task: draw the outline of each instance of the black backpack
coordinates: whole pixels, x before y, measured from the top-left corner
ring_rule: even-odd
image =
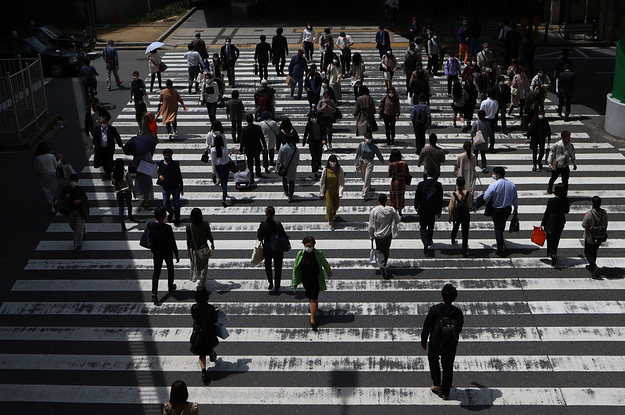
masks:
[[[421,105],[418,105],[419,111],[415,120],[415,124],[422,126],[426,126],[427,120],[427,113],[426,115],[427,104],[422,110]]]
[[[470,216],[470,212],[469,207],[466,200],[468,196],[468,191],[461,200],[459,199],[455,191],[453,195],[456,200],[456,205],[454,209],[453,218],[453,223],[462,223],[467,220]]]
[[[431,345],[440,350],[455,349],[459,338],[456,328],[456,320],[447,316],[440,316],[436,322],[430,338]]]
[[[595,244],[602,243],[606,241],[608,237],[607,230],[607,226],[603,222],[603,212],[601,212],[601,216],[597,216],[596,212],[592,209],[591,213],[597,220],[590,229],[591,238]]]

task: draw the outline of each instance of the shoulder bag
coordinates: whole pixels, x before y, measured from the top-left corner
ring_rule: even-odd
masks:
[[[254,250],[252,254],[251,261],[253,265],[259,265],[264,259],[264,255],[262,241],[261,243],[260,241],[258,246],[254,248]]]
[[[152,239],[151,234],[149,230],[149,223],[148,226],[144,231],[141,237],[140,242],[140,246],[145,247],[143,248],[151,249],[152,247]]]
[[[282,165],[280,167],[278,170],[277,174],[282,177],[286,177],[288,174],[288,169],[297,151],[297,147],[294,146],[294,151],[287,165],[286,166]]]
[[[482,132],[481,128],[477,130],[473,138],[473,144],[476,146],[480,145],[485,143],[485,139]]]
[[[196,245],[196,241],[194,235],[193,228],[193,224],[189,224],[190,227],[194,244],[195,249],[195,253],[198,259],[200,260],[204,260],[209,258],[212,256],[212,252],[207,245],[203,245],[198,249]]]

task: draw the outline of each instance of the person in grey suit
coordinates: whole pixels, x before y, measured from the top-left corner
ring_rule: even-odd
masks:
[[[574,91],[574,86],[576,78],[576,74],[571,69],[570,64],[565,64],[564,68],[564,72],[560,73],[558,80],[558,89],[557,93],[559,98],[558,103],[558,115],[562,117],[562,108],[565,107],[565,111],[564,120],[568,122],[571,109],[571,102]]]

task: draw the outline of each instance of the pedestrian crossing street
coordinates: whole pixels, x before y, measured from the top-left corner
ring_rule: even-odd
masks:
[[[539,225],[549,196],[546,191],[548,172],[531,172],[531,153],[515,117],[508,119],[509,135],[496,134],[496,153],[487,155],[489,170],[502,165],[519,190],[520,233],[506,235],[510,258],[495,257],[493,225],[480,211],[472,215],[468,258],[461,257],[460,244],[450,244],[446,208],[436,224],[432,257],[423,257],[413,195],[420,177],[408,105],[404,99],[394,147],[386,146],[382,121],[375,137],[386,161],[392,148],[400,149],[415,179],[405,194],[407,202],[398,238],[393,240],[389,263],[391,279],[384,280],[369,263],[368,214],[378,194],[389,191],[388,166],[375,162],[372,200],[363,203],[360,194],[362,183],[353,163],[356,146],[353,93],[348,79],[343,80],[342,120],[335,124],[333,146],[346,173],[345,191],[333,233],[325,219],[325,203],[318,199],[319,184],[310,171],[310,154],[301,147],[294,203],[287,203],[277,174],[265,174],[250,191],[236,191],[231,181],[229,207],[221,207],[221,193],[201,159],[210,122],[197,94],[188,95],[186,61],[179,52],[168,52],[162,59],[169,67],[163,78],[173,80],[189,111],[178,114],[178,137],[170,142],[162,125],[155,160],[160,160],[163,148],[172,148],[181,165],[186,188],[181,207],[183,226],[174,228],[182,260],[176,265],[177,291],[166,295],[166,276],[161,274],[159,306],[150,302],[152,255],[138,244],[152,211],[133,212],[143,223],[130,223],[128,233],[119,232],[115,196],[108,181],[90,164],[82,170],[80,184],[88,194],[91,210],[82,253],[74,253],[67,217],[56,215],[26,268],[26,277],[14,284],[9,300],[0,306],[0,368],[4,377],[0,398],[5,408],[33,413],[160,414],[173,380],[182,379],[187,383],[191,400],[201,403],[201,413],[248,414],[328,411],[332,413],[434,413],[489,409],[503,413],[612,413],[625,406],[625,325],[621,319],[625,309],[625,155],[615,145],[594,139],[581,121],[591,115],[575,114],[571,122],[550,118],[554,143],[563,129],[570,129],[577,154],[578,171],[571,172],[569,195],[572,205],[560,245],[558,267],[553,269],[545,250],[529,242],[533,226]],[[216,248],[209,267],[210,302],[223,308],[230,317],[230,337],[217,346],[218,362],[209,366],[211,386],[202,385],[197,357],[188,352],[194,285],[189,279],[184,226],[193,207],[200,207],[212,227]],[[457,304],[466,317],[455,363],[454,385],[448,402],[431,393],[427,354],[420,349],[421,326],[430,306],[440,301],[440,288],[449,281],[459,289]],[[314,235],[335,273],[320,297],[319,331],[314,333],[308,326],[308,304],[301,286],[295,293],[289,286],[293,261],[303,236]],[[264,269],[250,264],[256,230],[267,205],[273,205],[295,248],[285,255],[281,296],[268,296]],[[469,135],[453,127],[445,78],[441,74],[432,80],[433,129],[448,154],[441,176],[447,203],[454,189],[453,164]],[[581,222],[593,195],[600,195],[610,216],[609,239],[598,251],[603,280],[592,280],[585,267]],[[292,99],[283,79],[270,68],[269,85],[277,89],[277,118],[289,117],[302,138],[308,101]],[[238,89],[247,111],[253,111],[253,92],[260,80],[252,74],[253,52],[243,50],[236,68]],[[366,82],[377,104],[385,89],[376,50],[364,50]],[[137,133],[133,105],[128,105],[114,122],[125,141]],[[478,173],[477,193],[482,193],[491,182],[490,174]],[[223,108],[216,114],[227,129],[228,147],[236,151]],[[394,81],[399,94],[405,98],[405,80],[399,70]],[[556,103],[546,100],[547,117],[556,117]],[[159,93],[148,96],[155,114]]]

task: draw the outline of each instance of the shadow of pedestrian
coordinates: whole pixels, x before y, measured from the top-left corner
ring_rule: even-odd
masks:
[[[330,385],[333,389],[333,393],[339,398],[340,402],[341,414],[348,414],[349,406],[348,397],[353,396],[354,390],[359,384],[359,372],[355,371],[344,371],[336,369],[330,372]]]
[[[340,309],[326,310],[319,309],[316,319],[317,325],[319,327],[331,324],[338,324],[353,323],[355,320],[355,315],[350,313],[345,310]]]
[[[219,283],[213,280],[207,279],[206,283],[206,287],[209,292],[214,292],[218,294],[224,294],[241,287],[241,284],[231,281],[227,284]]]
[[[455,393],[451,393],[450,400],[460,400],[460,407],[472,411],[479,411],[488,409],[492,407],[496,399],[501,398],[503,395],[501,391],[497,389],[491,389],[474,381],[470,383],[479,389],[455,389]]]
[[[224,361],[224,360],[218,357],[215,363],[215,366],[207,369],[209,381],[218,381],[226,378],[233,375],[237,375],[243,373],[250,371],[248,365],[252,359],[250,358],[239,359],[235,362]]]

